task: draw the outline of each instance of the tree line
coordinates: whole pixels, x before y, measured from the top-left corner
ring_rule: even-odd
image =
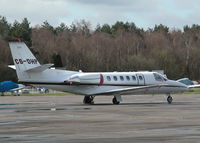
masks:
[[[55,28],[46,21],[42,24],[31,27],[27,18],[24,18],[21,22],[15,21],[11,23],[8,22],[5,17],[0,16],[0,81],[10,79],[16,82],[16,77],[15,72],[5,67],[9,64],[13,64],[10,51],[6,39],[14,37],[19,37],[23,38],[25,42],[31,49],[31,50],[42,64],[47,63],[53,63],[57,67],[64,67],[71,70],[81,70],[87,72],[98,71],[131,71],[154,70],[163,69],[170,79],[178,79],[184,77],[188,77],[192,79],[199,80],[200,78],[200,29],[200,25],[184,26],[183,30],[177,29],[171,29],[164,25],[160,24],[146,30],[138,27],[132,22],[124,22],[118,21],[112,25],[106,24],[100,25],[98,24],[95,29],[91,27],[91,24],[87,21],[83,20],[67,25],[64,22]]]

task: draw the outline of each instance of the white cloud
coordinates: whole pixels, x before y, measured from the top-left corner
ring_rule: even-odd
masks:
[[[1,15],[6,17],[7,19],[12,21],[16,20],[20,20],[26,17],[31,21],[32,25],[39,24],[40,24],[46,20],[48,20],[51,24],[55,25],[61,22],[60,19],[61,19],[69,14],[68,10],[67,9],[67,3],[62,1],[58,1],[40,0],[1,0],[1,7],[0,11]]]
[[[199,24],[200,18],[199,14],[199,10],[200,0],[194,0],[191,1],[187,0],[169,0],[167,1],[161,0],[101,0],[38,0],[0,0],[1,7],[0,12],[1,15],[7,17],[8,21],[20,20],[26,16],[32,25],[41,24],[46,20],[51,24],[55,26],[62,22],[69,24],[75,20],[79,20],[84,19],[91,22],[94,28],[98,22],[99,24],[107,23],[112,24],[118,21],[124,21],[135,22],[137,26],[145,28],[152,27],[156,24],[160,24],[161,23],[168,26],[181,28],[187,24]]]
[[[92,9],[103,11],[105,10],[107,11],[111,10],[109,11],[115,10],[113,11],[118,11],[123,13],[124,12],[131,11],[135,12],[140,11],[147,11],[156,10],[157,5],[160,0],[126,0],[101,0],[97,1],[91,0],[75,0],[71,1],[69,0],[65,0],[71,3],[79,5],[86,6]]]

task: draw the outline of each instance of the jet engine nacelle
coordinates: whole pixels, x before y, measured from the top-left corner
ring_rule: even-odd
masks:
[[[70,76],[68,80],[65,81],[65,82],[73,85],[74,84],[85,84],[85,85],[89,84],[98,85],[102,85],[104,81],[104,78],[102,74],[96,73],[98,74],[94,73],[96,74],[92,73],[88,73],[86,74],[84,73],[80,73],[82,74],[77,74]]]

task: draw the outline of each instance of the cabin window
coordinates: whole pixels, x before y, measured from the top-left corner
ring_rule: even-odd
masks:
[[[107,80],[110,81],[111,81],[111,77],[109,76],[107,76]]]
[[[126,76],[126,78],[129,82],[130,81],[130,77],[128,76]]]
[[[120,80],[124,81],[124,77],[122,76],[120,76]]]
[[[116,82],[117,80],[117,76],[114,76],[113,78]]]
[[[143,77],[141,76],[139,76],[139,80],[143,80]]]
[[[132,80],[136,80],[136,77],[134,76],[132,76]]]
[[[163,78],[158,74],[155,73],[153,74],[156,81],[163,81]]]

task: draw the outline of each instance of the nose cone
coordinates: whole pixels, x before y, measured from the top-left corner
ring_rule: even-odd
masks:
[[[176,81],[170,80],[170,84],[175,87],[175,88],[179,90],[179,92],[189,91],[187,90],[189,90],[188,86],[180,82]]]
[[[187,85],[183,83],[176,81],[174,82],[177,82],[178,85],[183,87],[187,88]]]
[[[167,84],[171,85],[172,86],[184,87],[188,87],[186,85],[180,82],[172,80],[168,80]]]

